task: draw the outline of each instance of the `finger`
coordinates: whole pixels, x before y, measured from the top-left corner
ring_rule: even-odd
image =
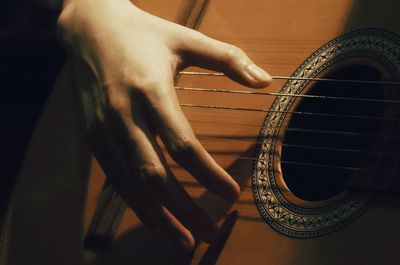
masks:
[[[162,167],[152,167],[142,168],[142,172],[146,172],[146,181],[154,190],[161,201],[172,214],[189,229],[196,238],[200,238],[209,243],[215,242],[217,235],[217,229],[214,223],[208,215],[197,205],[186,191],[176,179],[172,172],[167,167],[165,159],[162,159]],[[156,147],[159,157],[162,157],[162,153],[158,146]]]
[[[180,107],[175,93],[173,93],[173,83],[171,79],[169,89],[161,88],[152,90],[152,93],[146,93],[144,100],[146,101],[147,111],[153,125],[156,129],[173,159],[192,174],[196,179],[208,189],[225,199],[232,201],[236,200],[240,193],[240,189],[238,185],[230,175],[221,167],[216,162],[208,153],[196,138],[189,124]]]
[[[272,80],[271,76],[257,65],[239,48],[233,45],[216,40],[204,35],[199,32],[187,29],[181,50],[186,65],[194,65],[213,70],[224,72],[229,77],[235,81],[247,86],[258,88],[264,87],[270,84]]]
[[[96,127],[95,133],[91,134],[88,138],[91,145],[93,153],[107,176],[110,179],[117,191],[127,203],[134,211],[143,224],[159,236],[167,237],[176,247],[179,250],[188,252],[192,250],[195,244],[194,239],[190,232],[166,209],[161,204],[159,200],[149,191],[148,187],[136,179],[132,179],[127,164],[126,160],[117,149],[108,130],[101,125]],[[127,184],[126,180],[129,180],[129,188]]]
[[[133,117],[121,117],[119,112],[113,120],[114,135],[118,135],[119,141],[123,151],[123,155],[128,161],[131,178],[139,177],[140,179],[172,214],[181,222],[192,231],[195,235],[208,242],[212,242],[216,237],[216,228],[213,222],[201,208],[194,203],[192,199],[177,181],[170,170],[166,167],[166,163],[161,151],[156,142],[153,134],[143,117],[142,110],[135,101],[131,106]]]

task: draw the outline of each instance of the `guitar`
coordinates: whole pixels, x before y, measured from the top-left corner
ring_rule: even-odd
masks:
[[[177,91],[182,107],[196,134],[211,155],[238,181],[243,191],[239,201],[232,206],[206,191],[167,155],[168,162],[180,182],[213,219],[222,225],[225,232],[214,246],[200,243],[186,264],[278,264],[396,264],[400,233],[397,225],[400,221],[399,197],[400,183],[399,178],[398,99],[399,62],[400,4],[396,1],[289,1],[209,1],[204,9],[197,9],[196,2],[189,8],[178,9],[184,1],[136,1],[139,7],[168,19],[189,22],[205,34],[239,46],[248,52],[250,57],[274,75],[276,79],[268,89],[255,91],[238,85],[224,77],[206,74],[190,74],[200,69],[189,69],[178,78]],[[114,212],[104,216],[100,211],[94,219],[106,218],[105,227],[98,223],[93,226],[93,217],[105,178],[95,159],[85,165],[87,150],[72,146],[68,157],[76,156],[68,169],[80,174],[90,174],[85,219],[85,230],[96,231],[115,236],[112,248],[98,253],[91,261],[96,264],[174,264],[173,252],[164,241],[156,239],[139,221],[131,211],[123,211],[123,203],[111,192],[101,195]],[[25,172],[38,166],[32,154],[25,167]],[[79,135],[63,142],[73,142],[76,146],[84,141]],[[199,19],[182,15],[192,10]],[[46,130],[46,119],[43,118],[41,133]],[[50,105],[57,106],[55,97]]]

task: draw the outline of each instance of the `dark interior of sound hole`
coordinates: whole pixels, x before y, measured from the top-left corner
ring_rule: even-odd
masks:
[[[311,201],[317,201],[329,198],[343,191],[345,181],[356,172],[345,168],[352,167],[357,168],[365,157],[374,139],[367,135],[375,135],[379,132],[382,120],[371,118],[382,116],[384,108],[382,102],[372,102],[352,100],[320,99],[312,98],[299,98],[300,102],[295,112],[320,113],[324,115],[293,114],[284,137],[281,157],[283,175],[285,182],[291,191],[299,198]],[[314,95],[355,99],[365,98],[370,99],[383,99],[384,93],[382,85],[327,82],[320,81],[314,85],[307,94]],[[364,80],[377,81],[381,80],[380,72],[371,67],[362,65],[355,65],[341,68],[323,77],[331,79]],[[368,116],[369,119],[344,117],[344,116]]]

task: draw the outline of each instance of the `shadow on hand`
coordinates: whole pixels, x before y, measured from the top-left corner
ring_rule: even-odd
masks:
[[[142,264],[151,265],[189,265],[192,260],[192,254],[185,255],[181,255],[175,251],[174,247],[165,238],[164,240],[157,237],[149,230],[143,226],[137,226],[127,232],[116,240],[110,250],[98,253],[93,261],[93,264],[100,265],[122,265],[133,264],[138,265]],[[223,249],[228,238],[235,224],[238,215],[236,211],[233,211],[225,220],[220,229],[220,236],[217,241],[209,246],[200,260],[199,265],[215,265],[220,254]]]
[[[99,265],[123,265],[132,264],[139,265],[143,264],[150,265],[164,265],[175,264],[174,262],[176,254],[172,245],[166,240],[161,239],[157,237],[149,230],[145,227],[140,225],[126,232],[122,236],[115,240],[111,249],[98,253],[94,260],[94,264]]]
[[[143,226],[139,225],[126,232],[112,243],[111,249],[107,250],[100,250],[90,264],[103,265],[125,265],[132,264],[139,265],[143,264],[150,265],[190,265],[193,261],[193,254],[185,255],[176,252],[172,244],[169,243],[167,239],[161,239],[154,235],[150,230]],[[237,219],[239,215],[237,211],[231,211],[233,204],[220,199],[209,191],[206,191],[195,201],[200,205],[206,208],[212,208],[211,212],[214,220],[217,221],[225,218],[219,230],[220,235],[217,241],[213,244],[209,245],[205,251],[197,253],[196,256],[200,259],[198,265],[215,265],[235,225]],[[252,162],[239,159],[228,168],[227,171],[238,172],[238,169],[248,169],[249,174],[240,174],[236,179],[242,191],[246,186],[250,178]],[[252,156],[255,148],[251,147],[242,155],[247,156]]]

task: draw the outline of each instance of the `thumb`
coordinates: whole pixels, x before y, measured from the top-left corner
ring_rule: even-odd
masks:
[[[233,45],[229,44],[210,38],[199,32],[191,30],[190,29],[189,34],[185,34],[185,40],[183,43],[183,49],[181,49],[183,61],[185,66],[197,66],[208,69],[223,72],[230,78],[235,81],[249,87],[260,88],[268,86],[272,80],[271,76],[266,72],[255,64],[246,54],[243,50]]]

